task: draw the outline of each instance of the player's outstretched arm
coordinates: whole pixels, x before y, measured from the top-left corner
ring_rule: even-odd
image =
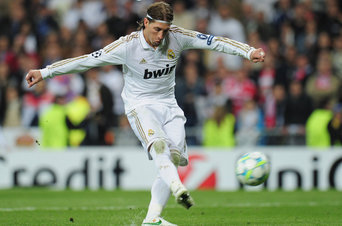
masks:
[[[264,62],[265,57],[266,55],[263,49],[260,48],[256,49],[252,47],[245,43],[244,43],[224,37],[216,36],[207,34],[203,34],[196,31],[189,30],[175,26],[171,26],[170,32],[177,40],[181,44],[182,50],[191,49],[205,49],[212,50],[238,56],[243,57],[255,63],[260,62]]]
[[[264,60],[266,55],[263,49],[261,48],[257,48],[259,49],[256,49],[252,52],[250,56],[250,60],[255,63],[260,62],[264,62]]]
[[[30,70],[26,76],[25,78],[28,84],[29,88],[30,88],[36,84],[43,80],[43,78],[41,72],[38,70]]]

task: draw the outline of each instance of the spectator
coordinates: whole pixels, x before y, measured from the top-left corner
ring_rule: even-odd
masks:
[[[274,37],[270,37],[267,43],[267,49],[268,55],[273,57],[274,61],[275,68],[276,67],[277,67],[281,64],[283,60],[281,55],[281,51],[280,44],[278,39]]]
[[[85,139],[86,135],[83,129],[87,123],[86,118],[87,114],[89,110],[88,104],[83,97],[83,99],[79,97],[68,103],[68,99],[66,93],[61,92],[61,93],[55,96],[53,104],[52,104],[44,111],[39,119],[39,126],[41,130],[42,134],[41,144],[43,148],[48,148],[61,149],[65,148],[69,146],[79,146],[84,139]]]
[[[295,46],[295,33],[293,29],[293,28],[288,21],[284,21],[286,22],[281,23],[280,32],[280,38],[281,42],[284,46],[284,48],[286,48],[290,47]]]
[[[309,9],[304,2],[298,2],[294,7],[293,15],[290,22],[291,27],[293,28],[295,45],[298,51],[298,52],[303,54],[305,50],[304,39],[305,41],[305,27],[308,19],[311,19],[312,16]]]
[[[181,77],[184,73],[184,68],[190,64],[196,67],[197,72],[199,77],[202,78],[204,77],[207,71],[207,69],[205,65],[203,60],[204,56],[203,57],[204,51],[198,50],[187,50],[181,57],[181,61],[177,66],[177,74],[181,75]]]
[[[341,146],[342,144],[342,108],[341,104],[337,104],[334,108],[333,111],[333,115],[331,120],[329,121],[328,126],[328,130],[330,137],[330,145],[333,146]]]
[[[318,35],[316,44],[312,49],[310,52],[308,52],[310,59],[310,63],[313,65],[318,64],[318,59],[322,52],[330,52],[332,49],[332,42],[331,38],[327,32],[320,32]]]
[[[263,118],[262,114],[255,101],[251,99],[246,101],[243,106],[237,117],[237,122],[236,141],[238,146],[254,146],[258,144],[260,138],[261,132],[263,129]]]
[[[176,97],[178,104],[182,109],[187,120],[185,124],[186,129],[187,128],[191,127],[195,128],[199,123],[199,118],[197,114],[198,110],[196,107],[196,102],[199,96],[205,96],[205,89],[201,80],[198,75],[199,73],[196,66],[193,64],[188,64],[184,69],[184,78],[177,82],[181,84],[176,87]],[[199,143],[197,140],[195,135],[191,135],[191,133],[188,133],[187,140],[187,144],[192,145],[198,145]]]
[[[0,15],[3,15],[5,15],[8,11],[10,1],[13,1],[11,0],[2,0],[0,3]],[[1,16],[0,17],[0,26],[1,24],[1,18],[2,20]],[[1,27],[3,27],[2,25]]]
[[[315,109],[321,101],[328,98],[335,102],[336,102],[341,83],[337,77],[333,74],[331,57],[329,52],[322,52],[318,60],[317,67],[315,74],[311,77],[308,80],[305,88],[307,93],[313,100],[313,104]]]
[[[112,1],[113,2],[109,2],[106,9],[107,11],[107,18],[105,21],[105,23],[107,26],[110,34],[114,36],[116,38],[118,38],[126,34],[127,30],[126,32],[127,27],[121,25],[125,24],[124,19],[122,19],[119,15],[119,8],[116,2]]]
[[[35,10],[36,15],[35,18],[36,19],[35,24],[36,25],[34,29],[37,31],[38,39],[42,43],[46,36],[52,32],[57,32],[59,29],[59,25],[55,18],[54,17],[53,11],[50,10],[44,2],[40,2]]]
[[[137,29],[137,20],[138,22],[141,18],[135,11],[134,6],[134,2],[136,1],[130,0],[126,1],[125,1],[123,6],[124,10],[122,10],[124,13],[122,17],[125,23],[126,30],[126,34],[129,34]]]
[[[32,92],[28,92],[24,94],[23,99],[22,120],[21,118],[22,124],[22,126],[28,127],[31,126],[38,126],[38,124],[39,118],[41,114],[53,101],[54,96],[46,89],[46,84],[44,81],[34,88]]]
[[[196,0],[196,4],[195,4],[193,9],[191,10],[194,12],[196,20],[201,20],[206,21],[210,18],[210,14],[211,8],[212,8],[210,3],[209,0]],[[197,29],[196,29],[197,31],[202,32],[201,30]]]
[[[274,16],[274,4],[278,1],[276,0],[260,0],[256,1],[252,0],[244,0],[242,1],[244,5],[244,6],[249,8],[253,9],[255,13],[262,13],[265,18],[265,21],[268,25],[271,21],[272,23],[272,19]]]
[[[5,109],[3,109],[4,115],[3,126],[6,127],[19,127],[21,124],[21,101],[19,97],[19,94],[17,90],[17,87],[10,85],[6,90],[6,101],[7,105]]]
[[[14,39],[20,32],[21,26],[25,21],[27,18],[26,11],[23,5],[18,1],[13,1],[10,3],[9,10],[9,17],[7,23],[3,24],[6,26],[1,28],[5,30],[5,31],[9,36],[11,40],[15,40]]]
[[[238,115],[243,105],[246,100],[254,99],[257,95],[257,91],[255,83],[248,77],[248,72],[246,68],[242,68],[241,70],[237,71],[226,78],[224,79],[223,84],[223,89],[224,93],[228,96],[228,98],[232,100],[233,106],[233,113],[235,116]]]
[[[260,105],[264,105],[266,100],[266,96],[272,95],[274,83],[275,83],[275,76],[276,72],[274,59],[272,55],[266,58],[261,70],[258,74],[257,82],[258,88],[258,101]]]
[[[121,97],[121,93],[123,88],[124,83],[123,76],[122,72],[115,66],[111,65],[108,65],[103,67],[99,74],[99,80],[102,84],[106,84],[110,90],[114,101],[113,108],[113,113],[115,114],[115,118],[117,118],[121,115],[124,114],[124,105],[123,101]],[[118,125],[118,121],[113,123],[117,126]]]
[[[273,85],[273,92],[269,95],[266,96],[265,103],[263,107],[264,117],[264,123],[267,134],[267,136],[264,142],[269,145],[284,145],[284,138],[279,130],[284,124],[285,99],[286,92],[285,91],[284,86],[280,84]]]
[[[77,26],[78,28],[79,23],[82,19],[82,9],[84,2],[84,0],[75,0],[70,9],[61,17],[63,21],[62,20],[62,25],[70,30],[76,30]]]
[[[90,69],[85,73],[86,77],[85,90],[84,95],[89,102],[91,108],[92,116],[88,124],[87,133],[88,137],[84,144],[89,145],[111,145],[111,143],[107,143],[106,136],[111,136],[112,132],[110,127],[112,127],[117,119],[114,119],[113,109],[114,101],[111,92],[107,86],[103,84],[99,81],[99,73],[98,69]]]
[[[244,29],[241,22],[233,17],[232,13],[232,9],[228,2],[224,1],[220,1],[216,9],[218,13],[214,12],[209,22],[208,29],[209,33],[219,36],[223,36],[241,42],[245,42],[246,38]],[[242,68],[243,62],[239,57],[234,56],[222,55],[222,53],[211,52],[210,57],[210,67],[217,67],[216,63],[218,58],[222,58],[225,66],[231,70],[238,70]]]
[[[178,0],[176,0],[173,5],[174,17],[173,23],[178,26],[181,26],[186,29],[194,30],[195,26],[195,19],[194,15],[191,11],[187,11],[185,7],[186,7],[184,1]]]
[[[285,102],[284,127],[285,131],[284,132],[290,136],[287,144],[296,145],[305,145],[305,128],[306,122],[312,111],[313,111],[311,98],[304,93],[302,85],[299,81],[294,80],[290,85],[289,94]]]
[[[331,143],[330,137],[328,129],[328,125],[331,120],[333,115],[330,108],[330,103],[329,99],[324,99],[320,101],[320,102],[317,109],[314,110],[309,117],[306,124],[306,142],[307,146],[312,147],[318,147],[322,148],[324,147],[328,147],[332,144]]]
[[[293,12],[292,4],[291,0],[279,0],[275,3],[274,7],[275,6],[272,22],[274,29],[275,29],[277,34],[281,33],[280,32],[279,28],[281,28],[283,23],[290,20],[292,18]]]
[[[337,36],[334,40],[334,46],[332,54],[332,60],[333,68],[335,69],[337,77],[341,80],[342,80],[342,32],[341,35]]]
[[[299,55],[296,57],[296,61],[295,66],[293,69],[293,75],[292,73],[290,84],[292,80],[299,81],[304,87],[306,84],[307,79],[308,81],[309,76],[311,76],[313,72],[313,69],[309,62],[309,60],[307,56],[305,55]]]
[[[69,144],[69,130],[66,122],[67,118],[66,112],[65,108],[66,100],[64,96],[56,96],[54,99],[54,103],[42,114],[39,120],[39,127],[41,130],[41,141],[40,143],[43,148],[54,148],[59,149],[66,148]]]
[[[318,38],[318,31],[317,24],[316,20],[312,19],[310,21],[309,19],[305,25],[305,33],[303,42],[304,42],[301,48],[305,48],[302,51],[310,56],[310,62],[312,62],[311,57],[311,53],[314,53],[315,48]]]
[[[341,34],[342,25],[341,18],[341,12],[339,8],[338,1],[334,0],[328,0],[330,1],[326,1],[326,10],[319,22],[321,22],[321,27],[327,32],[330,37],[335,37]]]
[[[235,127],[235,116],[231,113],[227,112],[226,106],[217,106],[214,111],[214,113],[211,118],[206,121],[203,127],[203,145],[206,147],[235,147],[235,139],[234,135]]]
[[[265,126],[268,128],[282,127],[284,125],[284,121],[285,101],[286,93],[283,85],[279,84],[277,84],[273,86],[273,92],[269,95],[266,96],[265,104],[264,106],[265,122]]]
[[[102,23],[104,22],[107,16],[105,12],[103,2],[101,1],[91,1],[77,0],[72,7],[71,10],[68,11],[64,17],[64,20],[63,25],[67,27],[72,30],[78,29],[80,22],[84,22],[87,27],[91,30],[93,30]],[[94,16],[89,16],[89,15],[93,15]]]
[[[47,38],[45,43],[44,44],[44,48],[43,53],[44,59],[42,63],[43,66],[49,65],[61,59],[63,55],[63,50],[59,42],[59,38],[57,34],[58,33],[50,33]]]
[[[65,106],[66,121],[69,131],[68,140],[69,138],[68,145],[75,147],[82,145],[88,145],[92,135],[90,132],[96,133],[96,128],[89,126],[91,122],[91,118],[92,114],[89,102],[85,97],[80,95],[75,97],[72,101],[68,102]],[[63,95],[64,103],[68,101],[66,93],[62,93]],[[89,128],[95,129],[94,131],[90,131]]]
[[[228,100],[228,99],[227,95],[223,92],[222,82],[220,78],[219,80],[218,78],[213,81],[209,81],[212,82],[213,82],[209,90],[207,86],[207,89],[209,92],[205,102],[206,102],[204,109],[203,107],[203,112],[199,112],[200,115],[201,113],[203,117],[202,118],[206,119],[210,117],[214,114],[214,111],[217,106],[221,106],[225,104]]]
[[[6,91],[8,87],[10,82],[9,75],[9,70],[8,65],[4,63],[0,63],[0,110],[1,108],[0,115],[0,125],[3,125],[3,121],[5,116],[5,112],[7,107],[7,104]]]
[[[286,92],[288,91],[289,85],[291,81],[293,78],[294,72],[296,69],[297,49],[293,46],[285,46],[284,54],[284,58],[277,66],[276,71],[275,84],[280,84],[284,87]]]
[[[15,73],[13,72],[17,72],[18,68],[18,61],[17,57],[11,48],[10,43],[9,37],[5,35],[0,35],[0,61],[1,63],[5,63],[9,68],[10,72]]]

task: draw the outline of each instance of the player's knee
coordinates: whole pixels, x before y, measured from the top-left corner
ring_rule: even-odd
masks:
[[[154,141],[152,145],[153,149],[155,150],[156,154],[160,154],[164,153],[166,149],[166,145],[167,145],[165,141],[163,139],[159,139],[155,141]]]

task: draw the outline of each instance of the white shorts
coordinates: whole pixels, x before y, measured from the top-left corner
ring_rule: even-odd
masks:
[[[127,114],[128,119],[132,129],[142,144],[142,145],[147,153],[150,160],[153,159],[149,153],[149,148],[152,143],[157,139],[161,139],[165,140],[168,145],[170,149],[174,149],[179,151],[181,155],[187,158],[185,136],[185,130],[184,126],[186,119],[182,110],[177,106],[173,106],[161,105],[158,104],[154,105],[148,105],[140,106]]]

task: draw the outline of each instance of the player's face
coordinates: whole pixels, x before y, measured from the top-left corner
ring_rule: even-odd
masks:
[[[152,46],[153,48],[157,48],[161,43],[167,34],[170,28],[170,25],[168,24],[157,22],[153,22],[147,21],[149,20],[145,18],[144,23],[145,27],[144,32],[144,36],[148,44]]]

